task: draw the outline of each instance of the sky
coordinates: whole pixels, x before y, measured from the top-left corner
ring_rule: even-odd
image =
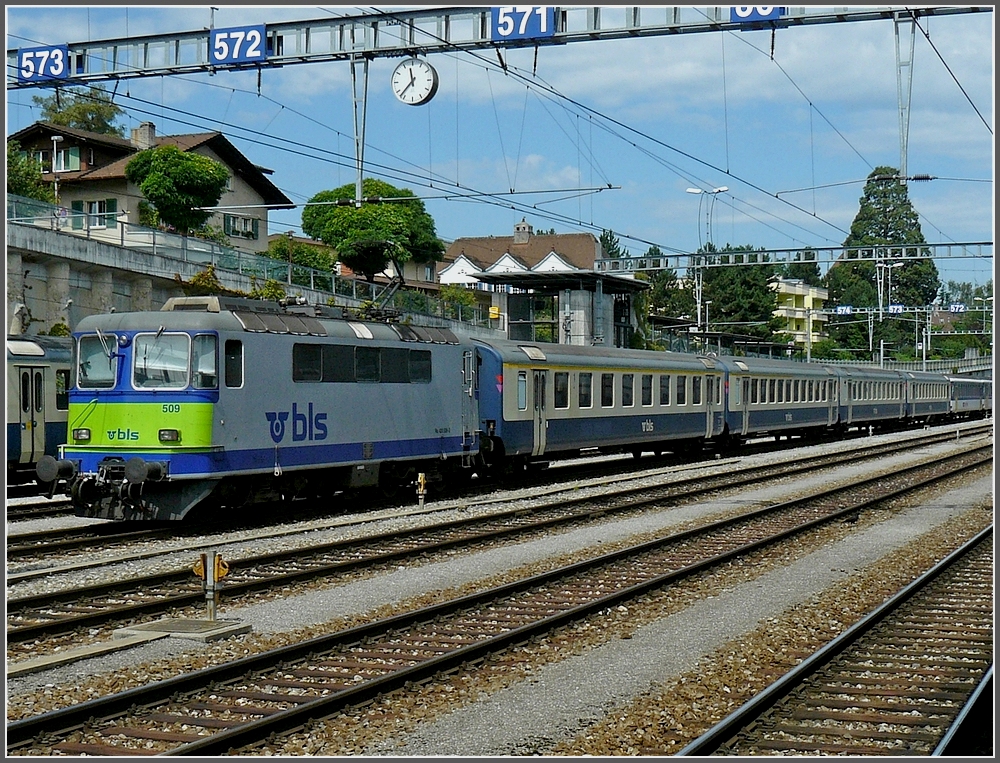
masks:
[[[891,20],[816,25],[770,31],[713,32],[530,48],[430,54],[426,59],[439,71],[439,91],[427,105],[409,106],[395,99],[389,80],[398,59],[377,58],[370,64],[365,148],[366,172],[422,197],[442,239],[510,234],[523,217],[537,229],[566,232],[613,230],[628,253],[639,255],[654,243],[667,253],[693,252],[706,242],[773,249],[839,246],[847,236],[868,176],[876,166],[900,166],[900,127],[894,30]],[[152,120],[159,135],[220,130],[254,163],[272,170],[271,180],[296,203],[355,180],[351,71],[347,62],[307,63],[263,71],[259,86],[254,72],[224,72],[122,80],[115,95],[126,130]],[[909,182],[909,193],[928,243],[994,241],[994,13],[984,12],[921,19],[914,46],[907,161],[908,175],[932,175],[931,182]],[[213,22],[210,6],[37,6],[6,6],[8,49],[205,29]],[[218,5],[214,13],[214,27],[322,19],[403,7]],[[942,279],[982,284],[993,278],[993,259],[937,259]],[[7,90],[6,127],[9,135],[41,118],[32,100],[46,89]],[[270,212],[270,233],[302,230],[300,209]],[[722,189],[715,195],[687,193],[687,188]]]

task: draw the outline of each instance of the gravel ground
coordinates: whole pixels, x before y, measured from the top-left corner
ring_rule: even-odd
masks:
[[[433,563],[410,566],[330,588],[314,587],[298,596],[267,601],[240,608],[223,605],[219,616],[251,622],[255,633],[218,644],[207,645],[168,639],[103,657],[8,681],[8,717],[14,718],[118,690],[283,643],[294,641],[375,615],[407,601],[440,597],[445,590],[483,584],[486,579],[512,573],[524,574],[526,568],[554,565],[557,560],[585,549],[608,547],[636,535],[680,526],[687,521],[730,511],[738,504],[777,500],[805,490],[809,484],[801,478],[742,495],[740,500],[710,501],[573,530],[546,538]],[[878,473],[888,461],[884,460],[876,467],[849,466],[836,471],[836,483],[854,482],[862,472]],[[598,701],[594,708],[604,707],[650,684],[648,675]],[[938,445],[921,451],[921,459],[932,451],[948,449],[951,445]],[[585,713],[574,722],[577,727],[596,717]],[[415,518],[393,518],[392,522],[415,522]],[[567,720],[562,726],[564,736],[573,725]],[[992,491],[992,484],[979,488],[980,494]],[[592,681],[584,676],[579,685],[583,689]],[[521,741],[514,747],[538,747]],[[682,670],[685,663],[679,662],[670,670]],[[752,622],[728,627],[751,627]],[[775,456],[756,457],[773,462]],[[373,749],[375,755],[386,751]],[[120,566],[114,574],[123,574]]]

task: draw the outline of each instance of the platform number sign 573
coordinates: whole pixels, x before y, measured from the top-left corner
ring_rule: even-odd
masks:
[[[18,50],[18,80],[23,83],[66,79],[69,75],[69,62],[68,45],[22,49]]]
[[[212,29],[210,35],[210,56],[212,64],[220,65],[238,63],[262,61],[266,60],[266,51],[265,47],[266,39],[265,25],[220,29]]]
[[[500,41],[546,37],[554,36],[554,7],[518,6],[501,6],[492,8],[492,41]]]

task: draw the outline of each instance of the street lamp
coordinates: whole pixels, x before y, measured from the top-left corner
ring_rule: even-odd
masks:
[[[56,206],[59,202],[59,180],[56,169],[58,149],[58,144],[63,141],[63,136],[57,135],[53,135],[51,139],[53,147],[52,149],[51,166],[54,178],[54,194]]]
[[[699,196],[698,228],[699,232],[699,249],[703,248],[700,225],[700,220],[702,200],[707,193],[713,198],[706,215],[706,232],[708,243],[711,243],[711,218],[716,194],[728,191],[728,187],[724,186],[707,191],[698,188],[688,187],[685,192]],[[702,281],[702,273],[700,257],[696,256],[694,260],[694,276],[698,328],[699,333],[701,329]]]
[[[883,320],[882,278],[883,271],[888,271],[888,292],[885,300],[887,304],[891,304],[891,274],[893,269],[903,266],[903,262],[876,262],[877,269],[879,310],[879,321]]]

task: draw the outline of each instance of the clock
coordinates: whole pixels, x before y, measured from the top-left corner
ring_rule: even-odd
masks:
[[[391,79],[392,88],[398,99],[407,105],[418,105],[428,102],[436,93],[438,86],[438,76],[436,70],[426,61],[416,58],[409,58],[399,63],[394,70]]]

